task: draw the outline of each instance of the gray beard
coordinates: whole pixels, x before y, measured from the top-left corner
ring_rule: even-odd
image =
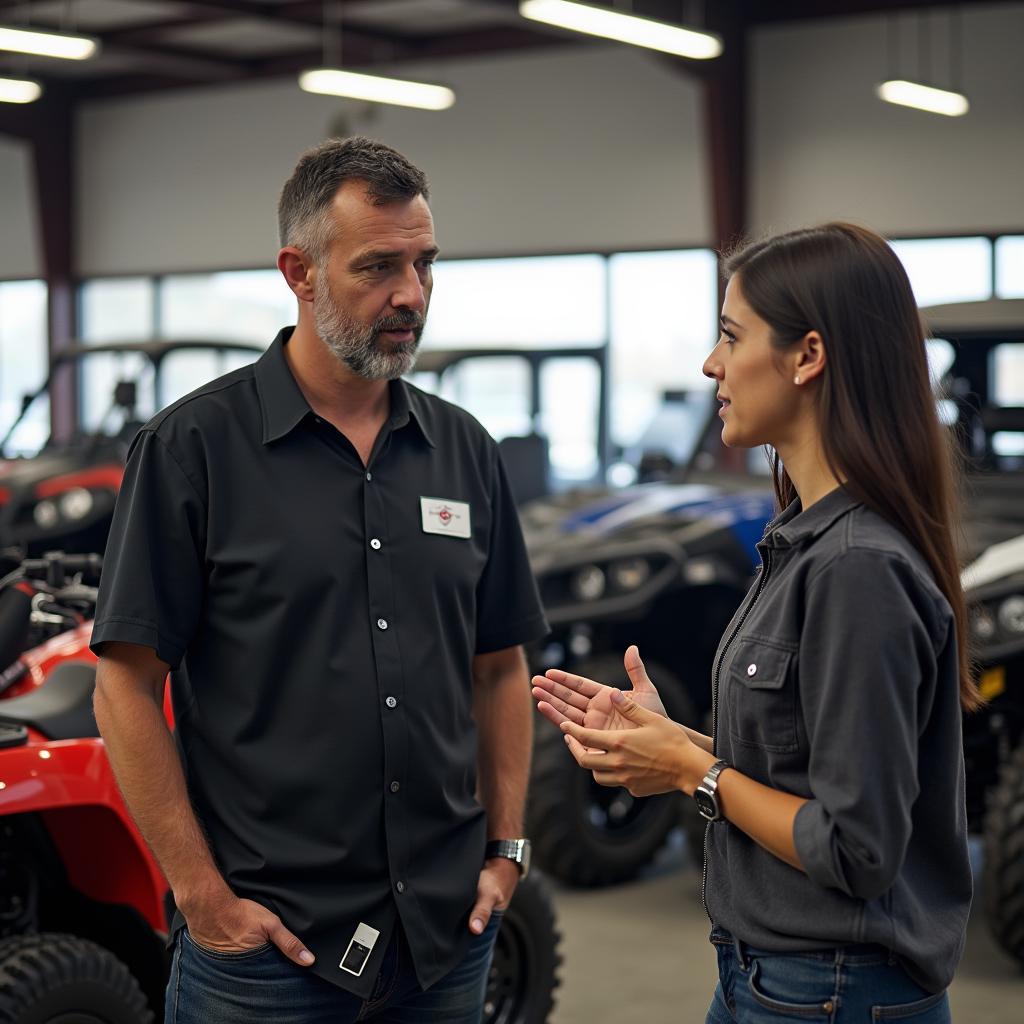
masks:
[[[334,356],[356,375],[366,380],[390,380],[399,378],[409,372],[414,365],[425,321],[424,317],[411,311],[401,312],[389,317],[381,317],[370,328],[354,320],[335,302],[328,289],[323,287],[314,298],[314,317],[318,334]],[[385,346],[379,337],[380,332],[389,329],[412,329],[414,336],[411,341]]]

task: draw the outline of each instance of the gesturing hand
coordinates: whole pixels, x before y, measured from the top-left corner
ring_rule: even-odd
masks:
[[[591,679],[556,669],[549,669],[544,676],[534,676],[532,693],[538,704],[538,711],[559,727],[566,721],[591,729],[614,730],[636,728],[628,718],[622,715],[611,697],[618,689]],[[633,687],[630,696],[642,707],[667,719],[667,712],[653,683],[648,676],[637,647],[633,644],[625,652],[624,665]]]

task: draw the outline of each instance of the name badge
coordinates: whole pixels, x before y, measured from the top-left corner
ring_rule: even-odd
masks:
[[[420,499],[423,532],[431,534],[443,535],[466,539],[471,538],[470,504],[446,499],[422,497]]]

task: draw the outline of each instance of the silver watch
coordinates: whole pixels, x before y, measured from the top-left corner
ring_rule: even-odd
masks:
[[[513,861],[519,869],[521,879],[529,873],[531,854],[531,844],[529,840],[524,838],[517,839],[503,839],[487,841],[485,851],[485,859],[501,857]]]
[[[723,820],[717,795],[718,779],[724,769],[731,767],[725,760],[718,760],[709,769],[701,783],[695,790],[693,796],[699,812],[706,819],[713,822]]]

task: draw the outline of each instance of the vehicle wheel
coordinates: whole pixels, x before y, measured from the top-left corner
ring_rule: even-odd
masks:
[[[985,819],[983,888],[987,921],[997,943],[1024,966],[1024,743],[1005,760],[1000,770],[999,779],[991,792]]]
[[[591,774],[580,769],[566,749],[562,733],[544,719],[537,724],[527,815],[527,829],[533,843],[534,858],[548,874],[572,886],[602,886],[631,879],[654,858],[671,830],[680,823],[682,794],[635,798],[626,790],[603,787],[594,782]],[[648,669],[673,720],[694,721],[695,711],[681,683],[661,667],[648,662]],[[579,668],[579,674],[617,685],[628,686],[621,660],[611,655],[597,658]]]
[[[71,935],[46,933],[13,937],[0,942],[0,1024],[151,1024],[153,1015],[138,984],[125,965],[111,953],[97,944]]]
[[[553,905],[548,888],[540,874],[534,870],[520,883],[504,916],[497,936],[487,988],[483,1024],[545,1024],[554,1004],[555,992],[559,984],[558,969],[562,961],[559,951],[561,938],[556,929]]]

